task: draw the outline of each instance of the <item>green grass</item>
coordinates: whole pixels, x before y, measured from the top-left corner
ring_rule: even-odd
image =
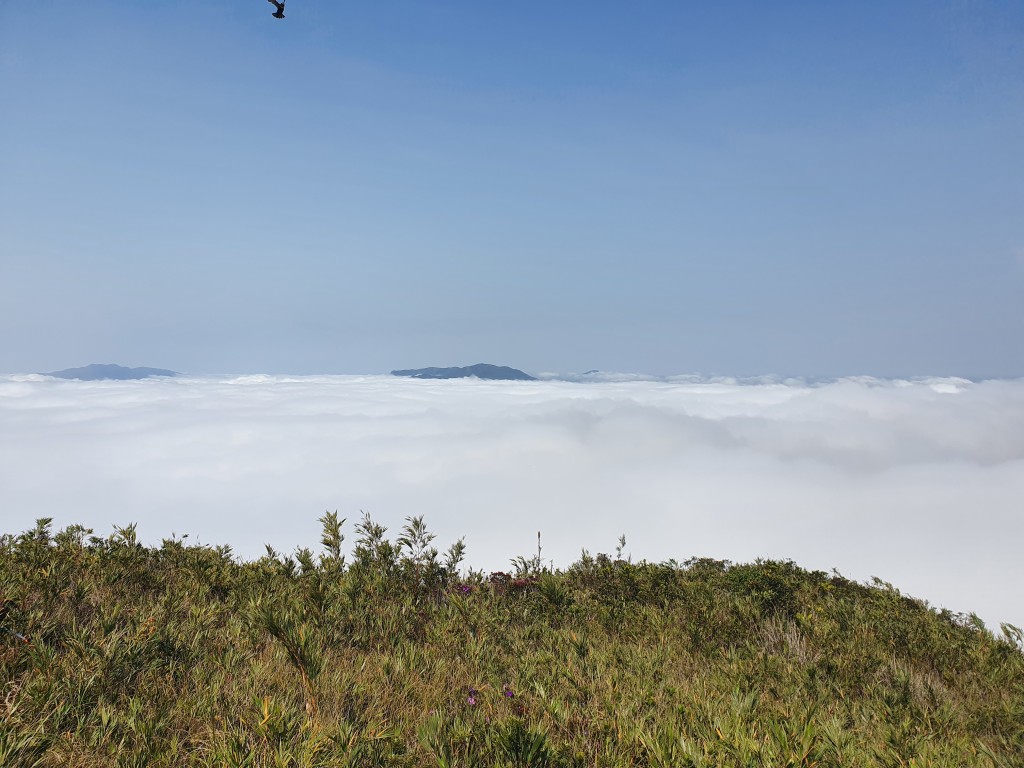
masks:
[[[537,559],[518,558],[511,574],[460,571],[461,543],[439,555],[421,519],[412,518],[395,539],[366,517],[355,528],[356,546],[346,554],[341,520],[326,514],[321,555],[305,550],[240,563],[227,547],[190,546],[174,538],[155,548],[140,545],[131,526],[103,539],[78,526],[54,534],[47,519],[25,533],[0,537],[0,597],[14,601],[0,634],[0,766],[437,766],[836,766],[1024,766],[1024,656],[1019,629],[992,636],[975,617],[936,611],[880,582],[870,586],[776,561],[739,565],[706,559],[657,564],[586,555],[565,571],[544,570]]]

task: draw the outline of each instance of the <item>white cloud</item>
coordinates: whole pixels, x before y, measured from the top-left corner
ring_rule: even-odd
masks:
[[[406,515],[423,514],[443,544],[465,534],[472,566],[503,569],[511,557],[532,552],[537,529],[543,532],[544,554],[564,566],[583,548],[610,552],[622,532],[634,557],[651,559],[788,557],[807,567],[838,570],[858,580],[877,575],[913,595],[958,611],[975,611],[989,622],[1024,624],[1024,613],[1013,585],[1024,582],[1018,543],[1024,539],[1024,381],[848,379],[814,385],[796,381],[649,380],[603,375],[601,382],[420,381],[377,376],[311,377],[256,376],[112,382],[69,382],[34,376],[0,376],[0,527],[7,532],[25,530],[40,516],[53,516],[59,526],[81,522],[106,535],[113,525],[137,521],[143,538],[155,542],[174,531],[211,543],[230,543],[243,556],[258,556],[265,541],[282,550],[319,542],[317,516],[334,508],[352,521],[364,508],[394,531]]]

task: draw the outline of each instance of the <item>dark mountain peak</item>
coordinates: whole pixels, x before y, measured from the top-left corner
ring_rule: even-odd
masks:
[[[536,378],[511,367],[480,363],[464,367],[451,367],[443,368],[433,367],[417,369],[395,370],[390,373],[396,376],[405,376],[422,379],[449,379],[475,377],[488,380],[506,380],[531,381]]]
[[[172,377],[178,375],[174,371],[162,369],[143,367],[130,368],[114,364],[91,364],[83,367],[72,368],[45,374],[46,375],[64,379],[73,379],[89,381],[100,380],[135,380],[158,376],[165,376]]]

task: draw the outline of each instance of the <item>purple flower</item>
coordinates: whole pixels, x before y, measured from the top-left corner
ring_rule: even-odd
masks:
[[[476,698],[474,696],[470,695],[467,699],[467,703],[471,706],[475,706],[477,702]]]
[[[515,694],[512,690],[510,685],[506,683],[503,687],[503,695],[507,698],[514,698]]]

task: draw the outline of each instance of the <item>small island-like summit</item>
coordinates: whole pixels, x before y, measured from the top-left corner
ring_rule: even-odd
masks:
[[[483,363],[462,367],[432,367],[416,369],[395,370],[391,371],[391,375],[425,379],[450,379],[475,377],[480,379],[497,380],[532,381],[536,378],[520,370],[514,368]]]
[[[110,380],[138,380],[156,376],[171,377],[178,376],[177,372],[171,370],[145,367],[130,368],[114,364],[90,364],[82,367],[72,368],[42,374],[52,377],[87,381]]]

